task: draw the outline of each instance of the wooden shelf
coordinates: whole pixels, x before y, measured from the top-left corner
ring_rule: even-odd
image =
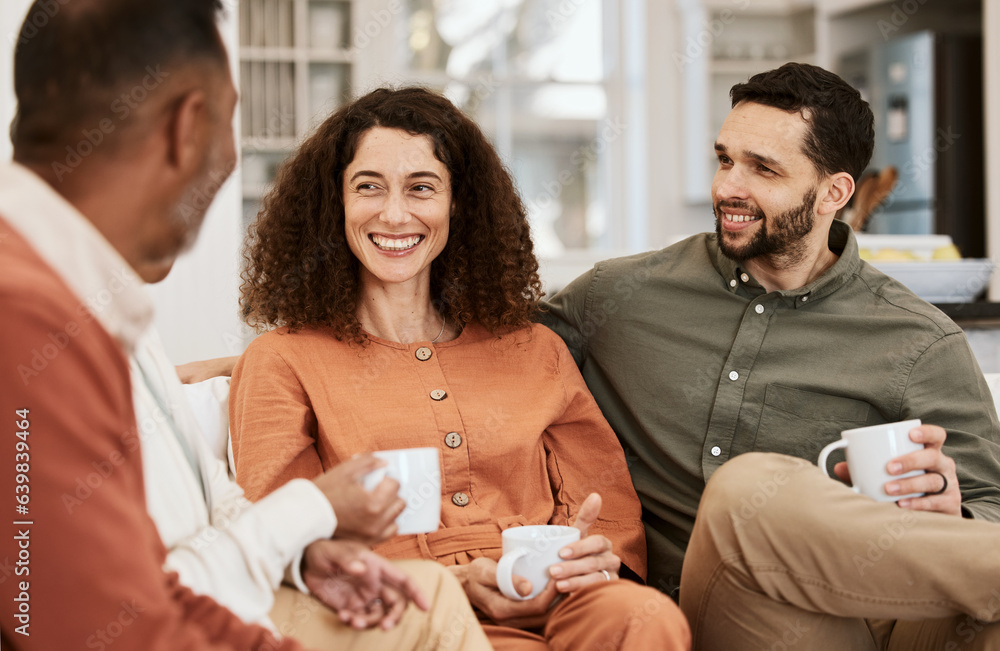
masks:
[[[241,138],[241,147],[244,151],[244,154],[258,152],[280,152],[293,150],[299,143],[297,138],[267,137],[259,137],[249,136]]]
[[[779,15],[785,15],[812,9],[816,3],[815,0],[741,0],[746,3],[746,7],[741,7],[741,3],[737,3],[732,0],[702,0],[703,7],[713,11],[722,11],[727,10],[737,14],[744,13],[758,15],[762,14]]]
[[[242,195],[244,200],[258,200],[262,198],[271,187],[271,183],[263,184],[248,184],[244,183],[242,187]]]
[[[837,15],[865,9],[882,5],[891,5],[890,0],[816,0],[817,9],[821,10],[831,17]]]
[[[787,58],[779,59],[712,59],[709,71],[713,74],[725,75],[751,75],[777,68],[786,63],[792,61],[803,63],[812,63],[815,59],[815,54],[810,53],[799,55],[791,55]]]
[[[239,52],[242,129],[240,143],[248,175],[242,189],[244,202],[258,201],[269,186],[276,162],[283,159],[296,148],[315,126],[318,112],[325,114],[344,100],[352,83],[354,56],[347,44],[352,22],[357,18],[358,6],[350,0],[245,0],[239,5],[241,43]]]
[[[248,46],[240,48],[240,61],[254,61],[269,62],[273,61],[290,62],[305,60],[310,62],[353,63],[353,55],[349,50],[341,48],[331,49],[305,48],[280,48],[252,47]]]

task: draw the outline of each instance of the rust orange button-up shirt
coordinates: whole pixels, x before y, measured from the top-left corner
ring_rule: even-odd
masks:
[[[311,478],[360,452],[416,447],[438,447],[442,464],[441,529],[430,534],[399,536],[375,548],[388,557],[430,557],[446,564],[465,563],[478,556],[500,558],[502,529],[525,524],[571,524],[588,493],[599,492],[603,499],[602,513],[590,532],[607,535],[624,564],[644,578],[646,563],[640,508],[618,440],[590,395],[573,360],[560,338],[540,324],[503,337],[495,336],[473,323],[451,342],[402,344],[371,337],[367,347],[337,341],[327,329],[275,330],[256,339],[234,369],[230,410],[233,450],[239,480],[250,499],[258,499],[294,477]]]

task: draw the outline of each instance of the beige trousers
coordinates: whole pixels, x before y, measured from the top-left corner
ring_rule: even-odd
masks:
[[[717,470],[704,491],[681,577],[681,606],[691,626],[696,651],[774,650],[890,650],[894,651],[1000,649],[1000,625],[987,623],[1000,620],[1000,525],[934,513],[914,512],[857,495],[850,488],[826,477],[811,463],[784,455],[752,453],[736,457]]]
[[[360,631],[343,624],[334,612],[313,597],[283,585],[275,595],[275,604],[270,614],[273,622],[282,636],[295,638],[308,648],[320,651],[490,651],[492,647],[478,622],[458,581],[449,571],[434,561],[402,560],[392,562],[412,577],[431,600],[431,608],[425,613],[411,604],[397,626],[387,632],[377,628]]]

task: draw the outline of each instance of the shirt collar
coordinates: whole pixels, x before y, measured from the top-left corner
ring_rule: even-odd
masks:
[[[835,252],[840,251],[837,261],[819,277],[803,287],[789,290],[780,290],[773,293],[786,299],[797,308],[820,299],[832,293],[844,285],[860,270],[861,262],[858,253],[858,245],[852,230],[846,223],[835,219],[831,225],[828,237],[828,247]],[[714,265],[724,280],[729,291],[735,293],[745,286],[756,289],[758,294],[764,290],[742,264],[724,256],[717,242],[717,235],[710,235]]]
[[[119,341],[127,353],[131,353],[138,339],[151,323],[153,309],[151,300],[143,289],[143,282],[129,265],[87,218],[37,175],[17,163],[0,165],[0,215],[27,240],[45,262],[52,267],[110,335]]]

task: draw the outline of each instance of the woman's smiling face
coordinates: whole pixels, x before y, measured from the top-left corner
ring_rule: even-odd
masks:
[[[345,170],[343,185],[346,238],[353,253],[362,264],[362,284],[376,282],[384,285],[417,281],[429,285],[431,264],[447,244],[452,200],[450,175],[444,164],[435,157],[433,140],[427,135],[414,135],[399,129],[374,127],[362,135],[354,158]]]

